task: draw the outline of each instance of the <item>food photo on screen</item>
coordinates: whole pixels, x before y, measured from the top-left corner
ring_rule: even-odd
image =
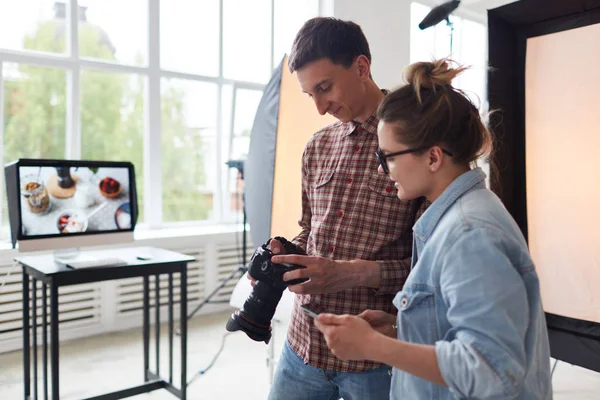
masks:
[[[115,231],[131,229],[132,223],[130,204],[129,168],[119,168],[28,166],[19,167],[22,232],[24,236],[48,235]]]

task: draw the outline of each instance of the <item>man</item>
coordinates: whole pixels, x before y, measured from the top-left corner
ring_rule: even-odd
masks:
[[[302,200],[301,233],[291,241],[309,255],[282,255],[274,257],[272,261],[301,264],[307,267],[286,273],[283,280],[310,278],[307,282],[289,287],[297,296],[288,335],[269,396],[270,400],[319,399],[389,399],[391,368],[367,361],[349,362],[339,360],[329,351],[322,335],[314,325],[311,318],[298,309],[302,304],[318,311],[339,314],[358,314],[367,309],[376,309],[394,313],[393,296],[400,291],[409,271],[412,243],[412,230],[421,202],[403,202],[398,199],[393,183],[388,177],[377,173],[378,162],[374,154],[378,147],[376,109],[385,94],[373,81],[370,70],[371,56],[368,43],[360,27],[356,23],[330,18],[315,18],[306,22],[296,36],[289,59],[289,70],[296,73],[302,90],[313,99],[320,114],[328,113],[340,120],[316,133],[305,146],[302,163]],[[285,252],[280,242],[272,239],[270,246],[274,253],[281,254]]]

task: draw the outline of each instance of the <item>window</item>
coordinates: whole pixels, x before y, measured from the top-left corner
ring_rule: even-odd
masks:
[[[21,157],[42,158],[129,160],[135,165],[141,214],[139,223],[154,227],[175,223],[217,223],[238,221],[241,214],[236,171],[224,164],[228,160],[246,158],[254,115],[273,69],[289,51],[294,35],[305,20],[318,15],[318,0],[290,3],[280,0],[127,0],[22,0],[16,1],[0,0],[0,134],[5,164]],[[4,239],[8,233],[4,193],[0,198]]]
[[[148,63],[147,45],[148,41],[148,11],[147,0],[105,0],[99,1],[80,0],[78,20],[79,54],[82,57],[98,59],[110,59],[119,63],[144,66]]]
[[[167,0],[161,2],[160,11],[160,60],[162,68],[169,70],[214,77],[219,76],[219,39],[221,22],[220,15],[220,0]]]
[[[299,1],[279,0],[275,0],[274,7],[274,29],[275,33],[274,40],[274,66],[278,65],[285,54],[289,54],[296,34],[302,26],[304,22],[318,14],[319,4],[319,0],[305,0]]]
[[[224,9],[223,30],[224,34],[223,41],[223,51],[224,55],[223,64],[224,76],[230,79],[253,82],[267,83],[272,70],[271,53],[272,49],[271,26],[271,0],[223,0]]]
[[[217,85],[213,83],[172,79],[163,79],[161,98],[162,133],[161,146],[162,163],[163,221],[168,222],[215,219],[214,203],[216,191],[215,177],[209,174],[216,162],[215,154],[217,143]]]
[[[482,111],[487,111],[487,96],[486,92],[487,70],[487,28],[484,24],[453,15],[450,16],[450,20],[453,24],[452,45],[452,52],[450,48],[451,38],[451,29],[444,21],[434,26],[421,31],[417,26],[432,8],[418,3],[411,3],[411,25],[410,62],[425,61],[430,61],[434,58],[449,57],[463,65],[472,67],[457,78],[454,83],[456,87],[466,92],[474,103]]]
[[[0,63],[0,80],[3,84],[3,100],[2,114],[3,130],[3,165],[16,159],[25,157],[36,158],[65,158],[66,94],[66,74],[64,70],[38,67],[25,64]],[[8,218],[4,181],[2,173],[2,226],[8,227]],[[9,237],[7,231],[3,238]]]
[[[16,1],[0,0],[0,48],[12,50],[24,50],[64,54],[67,48],[66,35],[55,35],[55,32],[65,31],[65,16],[66,10],[63,3],[56,3],[52,0],[22,0]]]
[[[242,160],[246,158],[248,152],[250,141],[250,135],[255,115],[259,105],[263,92],[253,89],[236,88],[230,87],[223,98],[230,102],[229,107],[224,106],[223,108],[229,119],[225,124],[228,134],[228,141],[222,145],[223,159],[230,160]],[[222,180],[223,190],[224,208],[229,211],[226,217],[229,219],[239,219],[243,210],[242,205],[241,194],[243,191],[242,183],[238,176],[240,171],[235,168],[231,168],[229,172]]]
[[[81,70],[80,94],[81,158],[86,160],[129,161],[133,163],[136,173],[136,184],[138,191],[137,195],[139,204],[139,221],[144,221],[144,181],[143,138],[145,126],[144,115],[144,100],[146,88],[146,77],[139,74],[118,73],[89,70]]]
[[[471,67],[455,79],[452,85],[462,90],[468,95],[474,105],[478,107],[481,113],[485,115],[489,109],[486,86],[487,82],[487,26],[481,23],[453,15],[449,17],[453,25],[451,50],[451,28],[444,22],[421,31],[417,26],[429,12],[431,7],[416,3],[411,3],[411,9],[410,62],[425,61],[430,61],[435,58],[449,57],[462,65]],[[489,165],[484,159],[480,164],[488,176],[488,186],[489,184]]]

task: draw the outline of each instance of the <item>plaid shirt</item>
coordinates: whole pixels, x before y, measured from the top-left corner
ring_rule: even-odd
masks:
[[[363,124],[338,122],[324,128],[311,137],[305,148],[302,161],[302,214],[299,223],[303,230],[292,242],[306,250],[308,254],[338,260],[350,260],[359,259],[377,261],[381,268],[381,284],[379,289],[359,287],[339,292],[319,295],[297,295],[288,333],[288,341],[295,352],[313,367],[340,372],[358,372],[380,367],[378,363],[367,361],[342,361],[336,358],[327,347],[324,337],[313,324],[312,319],[299,310],[298,305],[309,304],[309,308],[336,314],[358,314],[367,309],[383,310],[395,314],[396,310],[392,303],[395,294],[400,291],[409,273],[412,248],[412,227],[418,215],[422,214],[426,205],[423,201],[400,201],[393,183],[386,175],[377,173],[378,162],[374,153],[378,146],[377,129],[378,119],[373,115]]]

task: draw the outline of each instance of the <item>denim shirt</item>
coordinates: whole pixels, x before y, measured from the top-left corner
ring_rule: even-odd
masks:
[[[539,291],[539,282],[522,233],[497,196],[485,187],[485,175],[478,167],[459,176],[427,210],[414,226],[413,257],[410,274],[402,291],[395,296],[394,304],[398,309],[398,339],[412,343],[434,345],[441,374],[448,387],[443,387],[394,368],[391,389],[391,399],[537,399],[551,399],[550,355],[547,329]]]

